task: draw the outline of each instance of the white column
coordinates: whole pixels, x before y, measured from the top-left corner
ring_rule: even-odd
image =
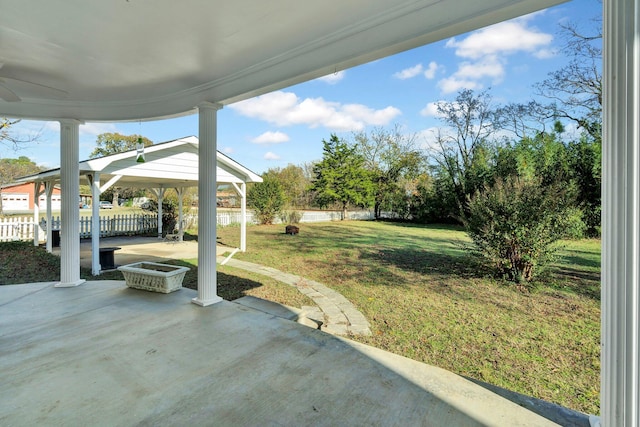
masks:
[[[52,219],[52,195],[54,187],[54,181],[45,181],[46,207],[46,225],[47,223],[46,232],[46,248],[47,252],[52,253]]]
[[[602,278],[601,305],[602,309],[601,396],[601,425],[608,427],[635,427],[640,425],[639,407],[640,403],[640,360],[639,356],[640,306],[640,124],[640,8],[638,0],[604,0],[603,137],[602,238]]]
[[[92,255],[92,274],[95,276],[99,275],[101,271],[101,266],[99,257],[100,239],[100,229],[101,227],[99,215],[99,203],[101,191],[100,188],[100,173],[94,173],[89,175],[88,176],[89,182],[91,186],[92,202],[92,219],[91,223]]]
[[[222,107],[216,104],[207,103],[199,105],[199,180],[198,184],[199,198],[198,225],[198,297],[192,300],[196,305],[207,306],[223,300],[217,295],[216,252],[216,197],[217,179],[216,175],[217,165],[217,111]]]
[[[246,227],[247,223],[246,212],[246,183],[242,182],[239,188],[236,183],[232,183],[235,188],[237,193],[241,196],[241,219],[240,242],[240,249],[242,252],[246,252]]]
[[[157,189],[153,189],[153,192],[156,194],[157,198],[158,209],[157,214],[158,228],[157,226],[158,234],[158,239],[162,239],[163,229],[162,221],[163,211],[162,207],[163,199],[165,191],[165,188],[159,188]],[[171,233],[171,230],[167,231]]]
[[[33,242],[36,247],[39,245],[39,239],[40,231],[39,218],[40,212],[39,199],[42,192],[41,187],[42,189],[42,182],[34,182],[34,203],[33,220],[34,226],[33,230],[34,234],[34,238]]]
[[[179,241],[182,242],[183,240],[183,221],[184,217],[183,212],[183,201],[185,189],[184,187],[177,187],[175,188],[178,198],[178,225],[177,230],[178,228]]]
[[[61,280],[56,287],[71,287],[81,285],[84,281],[80,277],[79,193],[79,121],[66,119],[61,121],[61,149],[60,153],[61,171],[61,271]]]

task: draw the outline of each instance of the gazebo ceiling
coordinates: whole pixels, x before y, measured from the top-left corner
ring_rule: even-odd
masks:
[[[189,114],[199,104],[206,101],[227,104],[288,86],[471,30],[557,4],[563,0],[327,0],[320,2],[292,0],[181,0],[124,0],[102,1],[66,0],[8,0],[3,3],[0,24],[0,116],[46,119],[72,118],[87,121],[113,121],[146,119]]]

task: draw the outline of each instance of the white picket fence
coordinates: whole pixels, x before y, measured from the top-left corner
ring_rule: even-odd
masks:
[[[100,236],[105,237],[125,235],[136,235],[149,233],[157,230],[157,215],[151,215],[133,214],[131,215],[119,215],[100,217]],[[33,240],[34,230],[33,217],[14,217],[0,218],[0,241],[25,240],[23,241]],[[336,221],[340,219],[341,215],[340,211],[300,211],[303,213],[300,223]],[[240,224],[242,219],[239,211],[217,211],[217,224],[222,227]],[[92,217],[80,217],[80,238],[91,238]],[[373,211],[351,211],[346,214],[350,220],[367,220],[374,219]],[[246,219],[248,224],[257,224],[257,218],[253,211],[248,209]],[[46,237],[46,223],[43,219],[40,223],[39,240],[43,241]],[[52,218],[52,230],[59,230],[61,222],[59,216]],[[197,216],[185,216],[184,223],[188,225],[197,222]],[[275,218],[275,223],[282,223],[281,218]]]
[[[302,215],[300,222],[303,223],[320,222],[337,221],[341,219],[341,211],[300,211]],[[242,222],[241,213],[236,211],[217,211],[217,224],[222,227],[238,224]],[[373,211],[347,211],[347,217],[351,220],[370,220],[374,219],[374,215]],[[258,224],[258,221],[253,211],[247,210],[247,224]],[[284,222],[279,217],[275,217],[274,223],[279,224]]]
[[[100,236],[104,237],[124,235],[130,235],[145,234],[157,230],[157,216],[153,215],[149,215],[134,214],[132,215],[119,215],[100,217]],[[33,217],[10,217],[6,218],[0,218],[0,241],[27,240],[33,240],[34,236],[34,228]],[[92,217],[80,217],[80,238],[91,238]],[[46,221],[43,219],[40,223],[40,229],[39,240],[45,240],[46,230]],[[61,221],[59,216],[52,218],[52,230],[59,230],[61,225]]]

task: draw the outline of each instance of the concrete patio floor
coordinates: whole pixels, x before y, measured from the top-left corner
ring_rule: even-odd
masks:
[[[316,330],[227,301],[203,308],[189,302],[197,293],[186,288],[168,295],[129,289],[120,281],[94,281],[75,288],[54,288],[51,283],[0,286],[0,425],[119,425],[348,426],[372,425],[387,426],[546,426],[555,424],[497,395],[450,372]]]

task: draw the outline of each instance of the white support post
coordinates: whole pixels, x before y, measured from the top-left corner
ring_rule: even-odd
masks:
[[[100,239],[100,228],[99,207],[99,203],[101,191],[100,186],[100,173],[91,173],[88,177],[91,188],[92,200],[92,219],[91,223],[92,255],[92,275],[96,276],[100,274],[101,270],[101,266],[99,257]]]
[[[165,192],[165,188],[159,188],[153,190],[157,197],[158,207],[157,217],[158,225],[157,230],[158,228],[158,239],[162,239],[163,229],[162,219],[163,217],[163,209],[162,207],[164,194]]]
[[[178,231],[179,241],[182,242],[183,240],[183,221],[184,217],[183,212],[183,202],[185,187],[176,187],[175,190],[177,194],[178,198]],[[172,230],[167,231],[172,233]]]
[[[60,159],[61,165],[60,169],[61,177],[61,197],[62,201],[61,212],[61,280],[56,287],[71,287],[80,285],[85,282],[80,277],[80,269],[79,196],[79,121],[66,119],[60,121],[61,127],[61,152]]]
[[[601,425],[607,427],[635,427],[640,425],[640,240],[640,5],[638,0],[604,0],[603,137],[602,236],[602,279],[601,302],[602,311],[601,352]]]
[[[217,179],[216,175],[217,167],[217,111],[222,107],[216,104],[207,103],[199,105],[199,180],[198,184],[199,198],[198,227],[198,297],[192,300],[193,303],[203,306],[208,306],[223,300],[217,294],[216,249],[216,197]]]
[[[47,223],[46,232],[46,248],[47,252],[51,253],[53,248],[52,243],[52,238],[53,234],[52,229],[52,195],[54,187],[54,182],[50,181],[45,181],[46,207],[46,225]]]
[[[40,226],[39,223],[40,209],[39,200],[42,193],[42,182],[34,182],[34,206],[33,217],[34,229],[33,227],[34,237],[33,242],[36,248],[39,244]]]
[[[239,188],[236,183],[232,183],[235,188],[237,192],[241,197],[241,219],[240,242],[240,248],[241,252],[246,252],[246,228],[247,224],[246,211],[246,183],[242,182]]]

